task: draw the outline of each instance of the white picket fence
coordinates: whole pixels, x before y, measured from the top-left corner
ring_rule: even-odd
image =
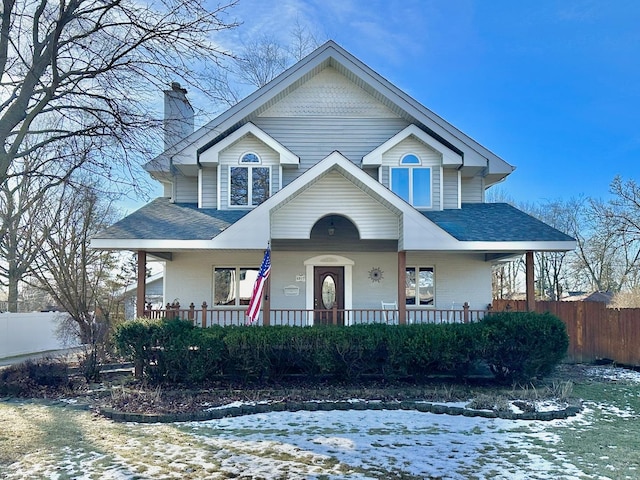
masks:
[[[76,345],[70,345],[59,339],[56,333],[61,316],[66,314],[55,312],[35,312],[33,313],[0,313],[0,359],[22,355],[52,351],[67,348]]]

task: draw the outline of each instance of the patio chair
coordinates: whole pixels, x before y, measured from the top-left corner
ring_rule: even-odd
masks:
[[[384,322],[389,324],[393,324],[397,323],[397,315],[398,307],[396,301],[391,302],[387,302],[381,301],[382,311],[382,315]]]

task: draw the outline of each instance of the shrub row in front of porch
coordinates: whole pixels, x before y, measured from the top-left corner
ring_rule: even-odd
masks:
[[[480,365],[488,366],[498,380],[508,382],[527,382],[549,374],[565,355],[568,347],[568,338],[563,322],[550,314],[506,312],[491,315],[480,322],[468,324],[428,324],[406,325],[364,324],[347,327],[324,326],[302,327],[282,326],[260,327],[214,327],[200,329],[183,320],[159,321],[141,320],[121,325],[116,334],[116,344],[121,353],[136,363],[138,372],[144,372],[145,377],[154,382],[179,382],[198,383],[224,376],[250,381],[278,380],[288,375],[300,375],[311,378],[322,376],[342,381],[356,380],[365,375],[377,375],[388,380],[411,377],[419,378],[443,374],[461,378],[470,375]]]

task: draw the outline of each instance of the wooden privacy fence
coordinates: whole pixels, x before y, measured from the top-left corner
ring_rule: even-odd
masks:
[[[607,308],[605,304],[600,302],[580,302],[536,301],[536,311],[540,313],[548,312],[557,316],[565,323],[569,337],[569,342],[568,360],[576,362],[590,362],[606,359],[623,365],[640,366],[640,309],[621,309]],[[526,300],[494,300],[492,306],[494,311],[526,311]]]

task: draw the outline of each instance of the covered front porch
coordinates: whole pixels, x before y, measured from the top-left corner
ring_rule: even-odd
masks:
[[[351,244],[343,238],[317,240],[313,234],[312,239],[293,243],[274,241],[270,250],[271,272],[264,287],[262,307],[258,318],[254,323],[260,325],[314,325],[323,324],[350,325],[364,323],[388,323],[393,324],[473,321],[482,317],[491,301],[491,263],[480,253],[397,251],[397,241],[365,242],[356,239]],[[147,306],[140,287],[138,305],[143,305],[136,316],[183,318],[201,326],[220,325],[244,325],[247,321],[246,312],[264,251],[211,250],[207,252],[173,252],[165,267],[165,308],[155,311]],[[137,251],[142,273],[147,252]],[[331,216],[317,223],[338,224],[338,218]]]

